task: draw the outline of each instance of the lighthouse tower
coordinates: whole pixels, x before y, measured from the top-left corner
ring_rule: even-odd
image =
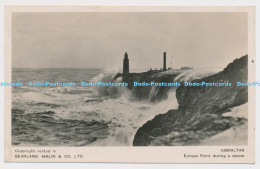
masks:
[[[129,72],[129,61],[127,51],[124,56],[123,65],[123,74],[128,74]]]

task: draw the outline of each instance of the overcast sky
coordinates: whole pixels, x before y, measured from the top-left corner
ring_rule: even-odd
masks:
[[[13,67],[26,68],[100,68],[117,67],[122,68],[122,61],[124,53],[127,51],[130,59],[130,69],[141,69],[158,68],[162,67],[163,52],[167,51],[167,67],[171,67],[171,57],[173,67],[178,68],[183,66],[204,67],[226,66],[229,62],[248,53],[247,40],[247,13],[137,13],[93,13],[89,12],[85,13],[56,13],[14,13],[12,25],[12,57]]]

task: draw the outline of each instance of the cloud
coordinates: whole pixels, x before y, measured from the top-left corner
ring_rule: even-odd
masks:
[[[125,50],[128,52],[130,60],[130,69],[138,69],[142,68],[147,69],[151,67],[162,67],[162,55],[165,50],[168,58],[173,58],[173,67],[187,66],[198,67],[225,65],[234,59],[247,53],[247,13],[241,13],[148,13],[150,12],[142,13],[103,13],[87,12],[85,13],[14,13],[12,22],[13,62],[13,67],[44,68],[52,67],[81,68],[91,68],[122,67],[122,61]],[[170,67],[169,59],[167,59]]]

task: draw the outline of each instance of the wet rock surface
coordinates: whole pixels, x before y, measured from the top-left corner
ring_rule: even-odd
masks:
[[[231,63],[222,71],[216,74],[192,82],[224,82],[222,83],[228,82],[232,84],[231,86],[202,86],[194,87],[192,86],[188,87],[182,86],[178,87],[176,91],[176,96],[179,106],[177,110],[169,110],[167,113],[158,115],[153,119],[144,124],[141,128],[139,128],[135,136],[133,143],[134,146],[150,146],[148,145],[161,146],[197,145],[201,143],[202,141],[231,128],[236,127],[239,131],[239,126],[247,126],[247,119],[242,117],[232,116],[223,116],[224,113],[231,111],[234,107],[239,106],[248,102],[248,87],[241,86],[237,86],[237,82],[248,82],[248,56],[247,55],[235,60]],[[243,113],[247,115],[247,111]],[[247,135],[247,133],[243,135]]]
[[[175,86],[134,86],[134,82],[143,83],[148,83],[153,82],[158,83],[156,82],[162,83],[160,82],[169,83],[173,83],[175,78],[185,70],[170,70],[172,73],[167,74],[167,71],[160,71],[152,70],[154,71],[149,71],[141,73],[130,73],[125,75],[121,74],[117,74],[115,78],[122,77],[124,82],[128,83],[128,87],[127,87],[131,92],[131,94],[134,100],[147,100],[153,102],[161,101],[162,100],[167,99],[168,93],[168,91],[174,87]]]

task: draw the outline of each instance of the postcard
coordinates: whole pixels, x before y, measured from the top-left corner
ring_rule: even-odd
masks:
[[[260,85],[255,79],[255,8],[248,6],[7,6],[5,10],[5,82],[0,82],[5,88],[5,161],[10,162],[103,162],[148,163],[254,163],[255,141],[254,121],[255,113],[255,87]]]

